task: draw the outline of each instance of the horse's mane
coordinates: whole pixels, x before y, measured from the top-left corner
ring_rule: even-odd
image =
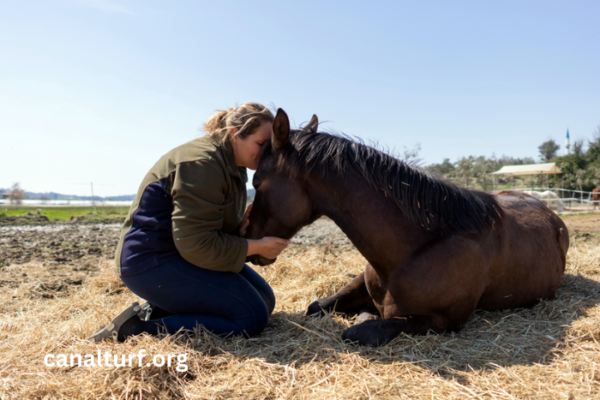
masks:
[[[339,135],[300,130],[293,130],[290,135],[289,143],[281,149],[281,156],[278,167],[283,168],[293,175],[316,172],[324,176],[331,172],[345,174],[353,172],[364,179],[369,185],[382,194],[393,199],[403,214],[413,222],[429,230],[481,232],[491,228],[496,220],[502,217],[502,210],[493,197],[485,193],[467,190],[433,176],[375,148]]]

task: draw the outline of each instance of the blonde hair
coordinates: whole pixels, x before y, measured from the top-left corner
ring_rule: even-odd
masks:
[[[243,139],[253,134],[260,125],[265,122],[274,122],[274,117],[270,110],[261,104],[253,102],[248,102],[241,105],[224,110],[216,111],[204,124],[204,129],[209,135],[219,137],[224,141],[228,139],[228,133],[234,128],[238,129],[235,135]]]

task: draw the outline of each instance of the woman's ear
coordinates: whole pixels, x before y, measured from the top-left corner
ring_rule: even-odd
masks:
[[[233,141],[235,140],[235,136],[239,130],[238,128],[234,127],[235,128],[231,128],[228,133],[228,136],[231,141]]]
[[[277,112],[276,116],[273,123],[273,129],[272,144],[275,150],[279,150],[285,146],[289,139],[290,128],[289,119],[285,111],[280,108]]]

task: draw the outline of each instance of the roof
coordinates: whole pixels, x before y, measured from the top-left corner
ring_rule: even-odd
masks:
[[[563,172],[553,163],[543,163],[541,164],[533,164],[517,165],[505,166],[501,168],[501,169],[491,174],[500,174],[523,175],[529,175],[552,174],[559,174]]]

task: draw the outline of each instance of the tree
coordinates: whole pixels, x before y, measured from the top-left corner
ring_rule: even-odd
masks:
[[[470,178],[474,175],[475,172],[473,167],[474,161],[473,157],[471,156],[467,158],[464,157],[457,162],[458,168],[461,172],[464,180],[464,187],[468,189],[469,185]]]
[[[12,185],[9,191],[9,195],[8,198],[11,203],[20,204],[22,203],[22,201],[25,197],[25,192],[21,189],[20,185],[21,184],[17,182]]]
[[[419,167],[422,163],[423,159],[419,157],[419,153],[421,149],[420,143],[417,143],[413,149],[409,149],[405,146],[403,146],[403,152],[401,156],[396,158],[399,158],[407,164],[414,167]]]
[[[589,191],[593,189],[599,181],[600,167],[600,163],[591,161],[594,157],[589,150],[584,152],[584,140],[579,140],[574,143],[572,152],[567,155],[554,158],[557,166],[563,173],[560,178],[556,177],[550,179],[555,183],[560,183],[565,188],[579,190]]]
[[[444,178],[454,170],[455,168],[454,164],[450,162],[449,158],[445,158],[441,164],[433,164],[429,166],[425,167],[425,170],[441,178]]]
[[[548,162],[554,158],[558,155],[556,154],[560,147],[553,139],[550,139],[541,144],[538,148],[539,150],[542,161]]]
[[[589,163],[600,165],[600,126],[598,126],[593,134],[592,138],[589,142],[588,150],[586,153],[586,158]]]

